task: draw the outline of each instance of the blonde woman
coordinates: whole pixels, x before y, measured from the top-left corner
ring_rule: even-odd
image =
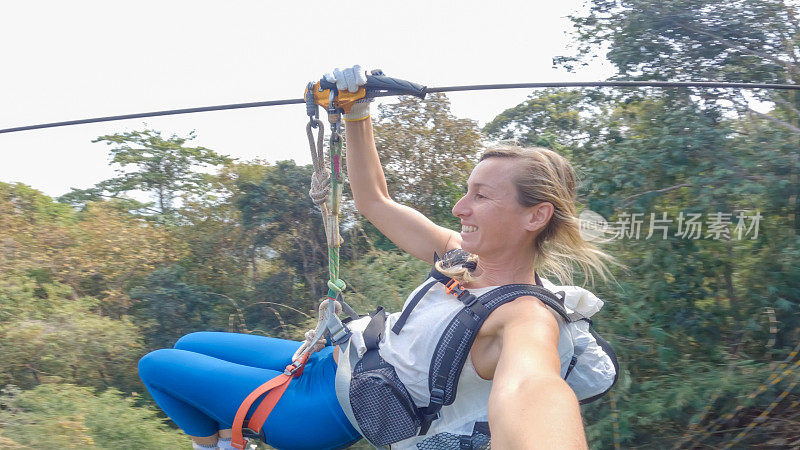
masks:
[[[575,205],[576,183],[573,169],[565,158],[548,149],[508,147],[491,149],[484,154],[466,182],[467,192],[453,207],[452,213],[461,220],[460,232],[440,227],[418,212],[391,199],[374,141],[368,102],[358,104],[345,116],[348,176],[357,210],[399,247],[417,258],[433,263],[433,255],[460,248],[470,253],[469,263],[453,268],[438,267],[447,275],[458,280],[476,296],[507,284],[543,284],[537,272],[552,274],[569,284],[576,263],[588,277],[595,271],[605,280],[609,257],[580,237]],[[426,435],[409,438],[392,444],[392,448],[464,448],[476,434],[490,434],[492,449],[553,448],[583,449],[587,447],[577,397],[562,377],[562,357],[559,353],[560,325],[556,315],[536,297],[528,296],[506,303],[492,312],[481,326],[459,379],[455,403],[445,407]],[[275,409],[265,425],[267,439],[277,448],[342,448],[358,436],[341,409],[332,405],[334,369],[341,355],[329,347],[316,355],[298,382],[286,392],[293,400]],[[388,315],[380,344],[380,356],[392,366],[418,408],[429,404],[428,375],[431,354],[446,325],[464,305],[438,285],[429,289],[410,315],[400,334],[389,332],[401,313]],[[195,408],[198,415],[213,413],[220,429],[231,423],[239,401],[262,381],[243,377],[240,365],[254,364],[225,356],[226,350],[208,351],[214,348],[235,347],[225,333],[195,333],[177,345],[178,351],[202,353],[226,361],[197,363],[198,367],[211,368],[230,384],[243,384],[226,409],[201,399],[176,407],[168,399],[158,403],[172,418],[188,416],[181,408]],[[255,337],[252,345],[280,360],[274,368],[280,371],[300,344]],[[161,354],[158,363],[148,362],[143,379],[152,392],[169,392],[164,367],[169,354]],[[365,81],[358,66],[329,76],[341,89],[355,90]],[[296,431],[325,423],[315,434],[332,436],[328,441],[311,443],[308,434]],[[229,437],[228,429],[218,434],[195,436],[195,442],[213,447],[218,436]],[[185,369],[181,383],[190,382],[196,369]],[[327,397],[323,421],[318,404],[321,397]],[[288,438],[278,437],[277,428],[288,428]],[[182,355],[179,365],[185,365],[195,358]],[[479,426],[488,422],[488,430]]]

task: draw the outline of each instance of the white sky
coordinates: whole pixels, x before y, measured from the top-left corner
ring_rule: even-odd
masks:
[[[269,2],[265,1],[30,1],[3,2],[0,15],[0,129],[40,123],[159,110],[301,97],[305,84],[333,68],[361,64],[365,69],[382,68],[387,75],[430,86],[547,81],[605,80],[613,71],[607,66],[596,66],[572,75],[552,68],[551,57],[566,54],[571,26],[566,16],[580,6],[580,0],[563,0],[559,2],[462,0],[440,1]],[[68,192],[70,187],[86,188],[113,176],[106,144],[90,142],[98,136],[148,127],[170,133],[186,134],[194,128],[198,136],[194,143],[243,160],[259,158],[270,161],[293,159],[302,165],[310,162],[305,134],[306,113],[302,104],[81,125],[0,135],[0,182],[23,182],[54,197]],[[451,93],[453,114],[478,120],[481,125],[526,98],[530,90]]]

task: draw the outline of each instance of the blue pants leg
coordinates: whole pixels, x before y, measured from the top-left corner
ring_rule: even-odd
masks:
[[[210,436],[220,429],[230,428],[241,401],[254,389],[282,372],[301,343],[268,337],[229,333],[201,332],[185,336],[176,343],[176,348],[157,350],[143,357],[139,364],[139,374],[148,390],[162,410],[185,432],[192,436]],[[264,432],[268,444],[279,449],[326,449],[343,448],[361,438],[341,410],[334,389],[336,364],[333,358],[333,347],[327,347],[311,356],[302,376],[293,380],[264,425]]]

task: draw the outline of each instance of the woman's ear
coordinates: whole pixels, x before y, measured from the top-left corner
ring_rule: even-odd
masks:
[[[545,227],[554,213],[554,206],[549,202],[541,202],[529,208],[530,210],[529,222],[525,225],[525,229],[529,231],[536,231]]]

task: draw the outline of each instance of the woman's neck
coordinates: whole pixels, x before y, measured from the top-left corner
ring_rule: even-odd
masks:
[[[521,255],[515,258],[511,257],[505,258],[491,258],[479,257],[477,267],[473,274],[474,280],[470,284],[474,288],[489,286],[498,286],[517,283],[530,284],[535,284],[534,263],[534,259],[533,255]]]

